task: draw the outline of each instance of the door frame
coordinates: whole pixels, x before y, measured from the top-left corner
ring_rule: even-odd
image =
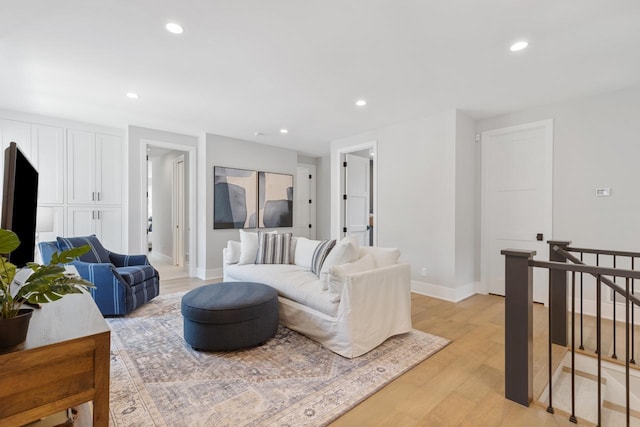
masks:
[[[340,241],[342,234],[342,230],[344,218],[343,212],[344,206],[343,202],[344,180],[344,174],[343,161],[345,154],[351,153],[363,150],[370,150],[373,154],[373,185],[371,191],[374,199],[373,204],[373,216],[374,220],[373,233],[373,245],[377,247],[378,241],[379,218],[378,203],[378,148],[377,139],[363,143],[342,147],[336,150],[332,160],[333,165],[332,172],[333,173],[332,180],[336,185],[332,185],[332,210],[331,214],[332,222],[332,237]]]
[[[315,240],[317,236],[317,205],[317,190],[316,185],[317,171],[317,167],[315,164],[307,163],[297,163],[296,167],[302,167],[309,168],[312,177],[309,181],[309,196],[312,201],[311,205],[310,214],[309,220],[312,225],[311,231],[309,235],[311,240]],[[294,183],[295,186],[299,185],[299,183]],[[296,171],[296,177],[297,175],[297,169]]]
[[[189,166],[188,171],[188,188],[189,222],[189,268],[188,273],[190,278],[196,276],[197,247],[196,236],[197,219],[196,192],[196,170],[197,160],[196,156],[197,146],[146,139],[144,138],[140,140],[140,158],[139,166],[141,187],[140,202],[140,233],[139,240],[143,246],[144,253],[147,253],[146,242],[147,242],[146,231],[148,221],[147,198],[145,196],[148,187],[147,156],[147,152],[148,146],[154,146],[186,152]]]
[[[173,264],[181,268],[184,268],[184,251],[185,247],[184,242],[184,237],[186,237],[184,230],[185,225],[184,220],[185,194],[184,189],[185,177],[186,175],[184,170],[185,158],[184,153],[172,159],[173,167],[172,192],[172,217],[173,239]],[[182,180],[183,188],[179,191],[179,181],[178,176],[179,169],[177,164],[182,163]],[[181,246],[177,237],[181,233],[183,237]],[[179,223],[178,218],[182,218],[182,223]],[[182,253],[178,252],[180,247],[182,247]],[[182,215],[178,215],[180,210],[182,210]],[[178,195],[181,195],[182,200],[179,199]],[[181,229],[180,233],[176,232]]]
[[[545,161],[552,166],[546,175],[543,184],[546,196],[545,223],[548,224],[549,234],[545,240],[552,240],[553,236],[553,119],[548,119],[529,123],[490,130],[482,132],[481,143],[481,261],[481,287],[480,291],[485,294],[489,293],[488,273],[490,260],[489,247],[488,195],[489,193],[488,183],[489,179],[488,175],[489,171],[485,166],[487,162],[486,140],[491,136],[543,127],[545,130],[545,151],[547,155]],[[547,301],[544,305],[548,305],[548,296]]]

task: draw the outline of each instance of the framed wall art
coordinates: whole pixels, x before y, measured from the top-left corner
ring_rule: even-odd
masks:
[[[257,224],[257,171],[216,166],[214,168],[214,229],[232,229],[255,228]]]
[[[266,172],[258,172],[258,227],[263,228],[286,227],[292,227],[293,223],[293,175],[282,174]]]

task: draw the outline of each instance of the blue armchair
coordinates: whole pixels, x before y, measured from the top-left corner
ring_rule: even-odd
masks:
[[[89,289],[102,315],[125,315],[157,296],[159,292],[159,273],[149,263],[146,255],[123,255],[108,251],[102,245],[95,235],[90,236],[66,238],[58,236],[57,241],[39,243],[40,252],[44,263],[49,263],[54,252],[85,245],[89,245],[91,250],[70,263],[76,268],[81,277],[93,283],[97,287]]]

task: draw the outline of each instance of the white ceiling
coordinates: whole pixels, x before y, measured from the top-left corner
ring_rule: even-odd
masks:
[[[477,119],[534,106],[622,88],[640,83],[640,0],[629,0],[297,0],[0,0],[0,108],[115,126],[137,125],[196,135],[207,132],[287,147],[311,154],[328,154],[328,141],[456,107]],[[523,37],[531,42],[528,49],[515,55],[507,50],[511,43]],[[182,24],[186,31],[178,37],[163,29],[169,20]],[[362,96],[370,103],[360,110],[353,103]],[[124,97],[130,90],[141,94],[136,102]],[[290,130],[286,136],[278,133],[282,126]],[[266,134],[255,138],[254,131]]]

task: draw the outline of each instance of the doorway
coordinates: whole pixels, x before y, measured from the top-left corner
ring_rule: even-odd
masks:
[[[338,219],[339,229],[337,235],[341,237],[350,236],[356,236],[361,246],[373,246],[377,244],[377,160],[376,156],[377,145],[375,141],[344,148],[338,151],[339,169],[339,193],[334,196],[338,198]]]
[[[553,120],[547,120],[538,122],[483,132],[481,142],[482,161],[481,254],[481,278],[484,288],[490,293],[505,295],[505,279],[504,258],[499,251],[506,249],[536,250],[536,259],[549,260],[549,250],[546,241],[552,239],[552,173],[553,151]],[[543,269],[534,269],[533,300],[548,305],[548,290]]]
[[[168,280],[183,277],[195,277],[195,260],[190,256],[196,252],[195,225],[195,189],[192,185],[195,181],[195,165],[192,161],[195,157],[196,147],[150,140],[142,140],[141,151],[143,163],[141,173],[143,187],[147,190],[141,201],[142,205],[143,241],[147,242],[146,246],[151,262],[160,273],[162,279]]]

